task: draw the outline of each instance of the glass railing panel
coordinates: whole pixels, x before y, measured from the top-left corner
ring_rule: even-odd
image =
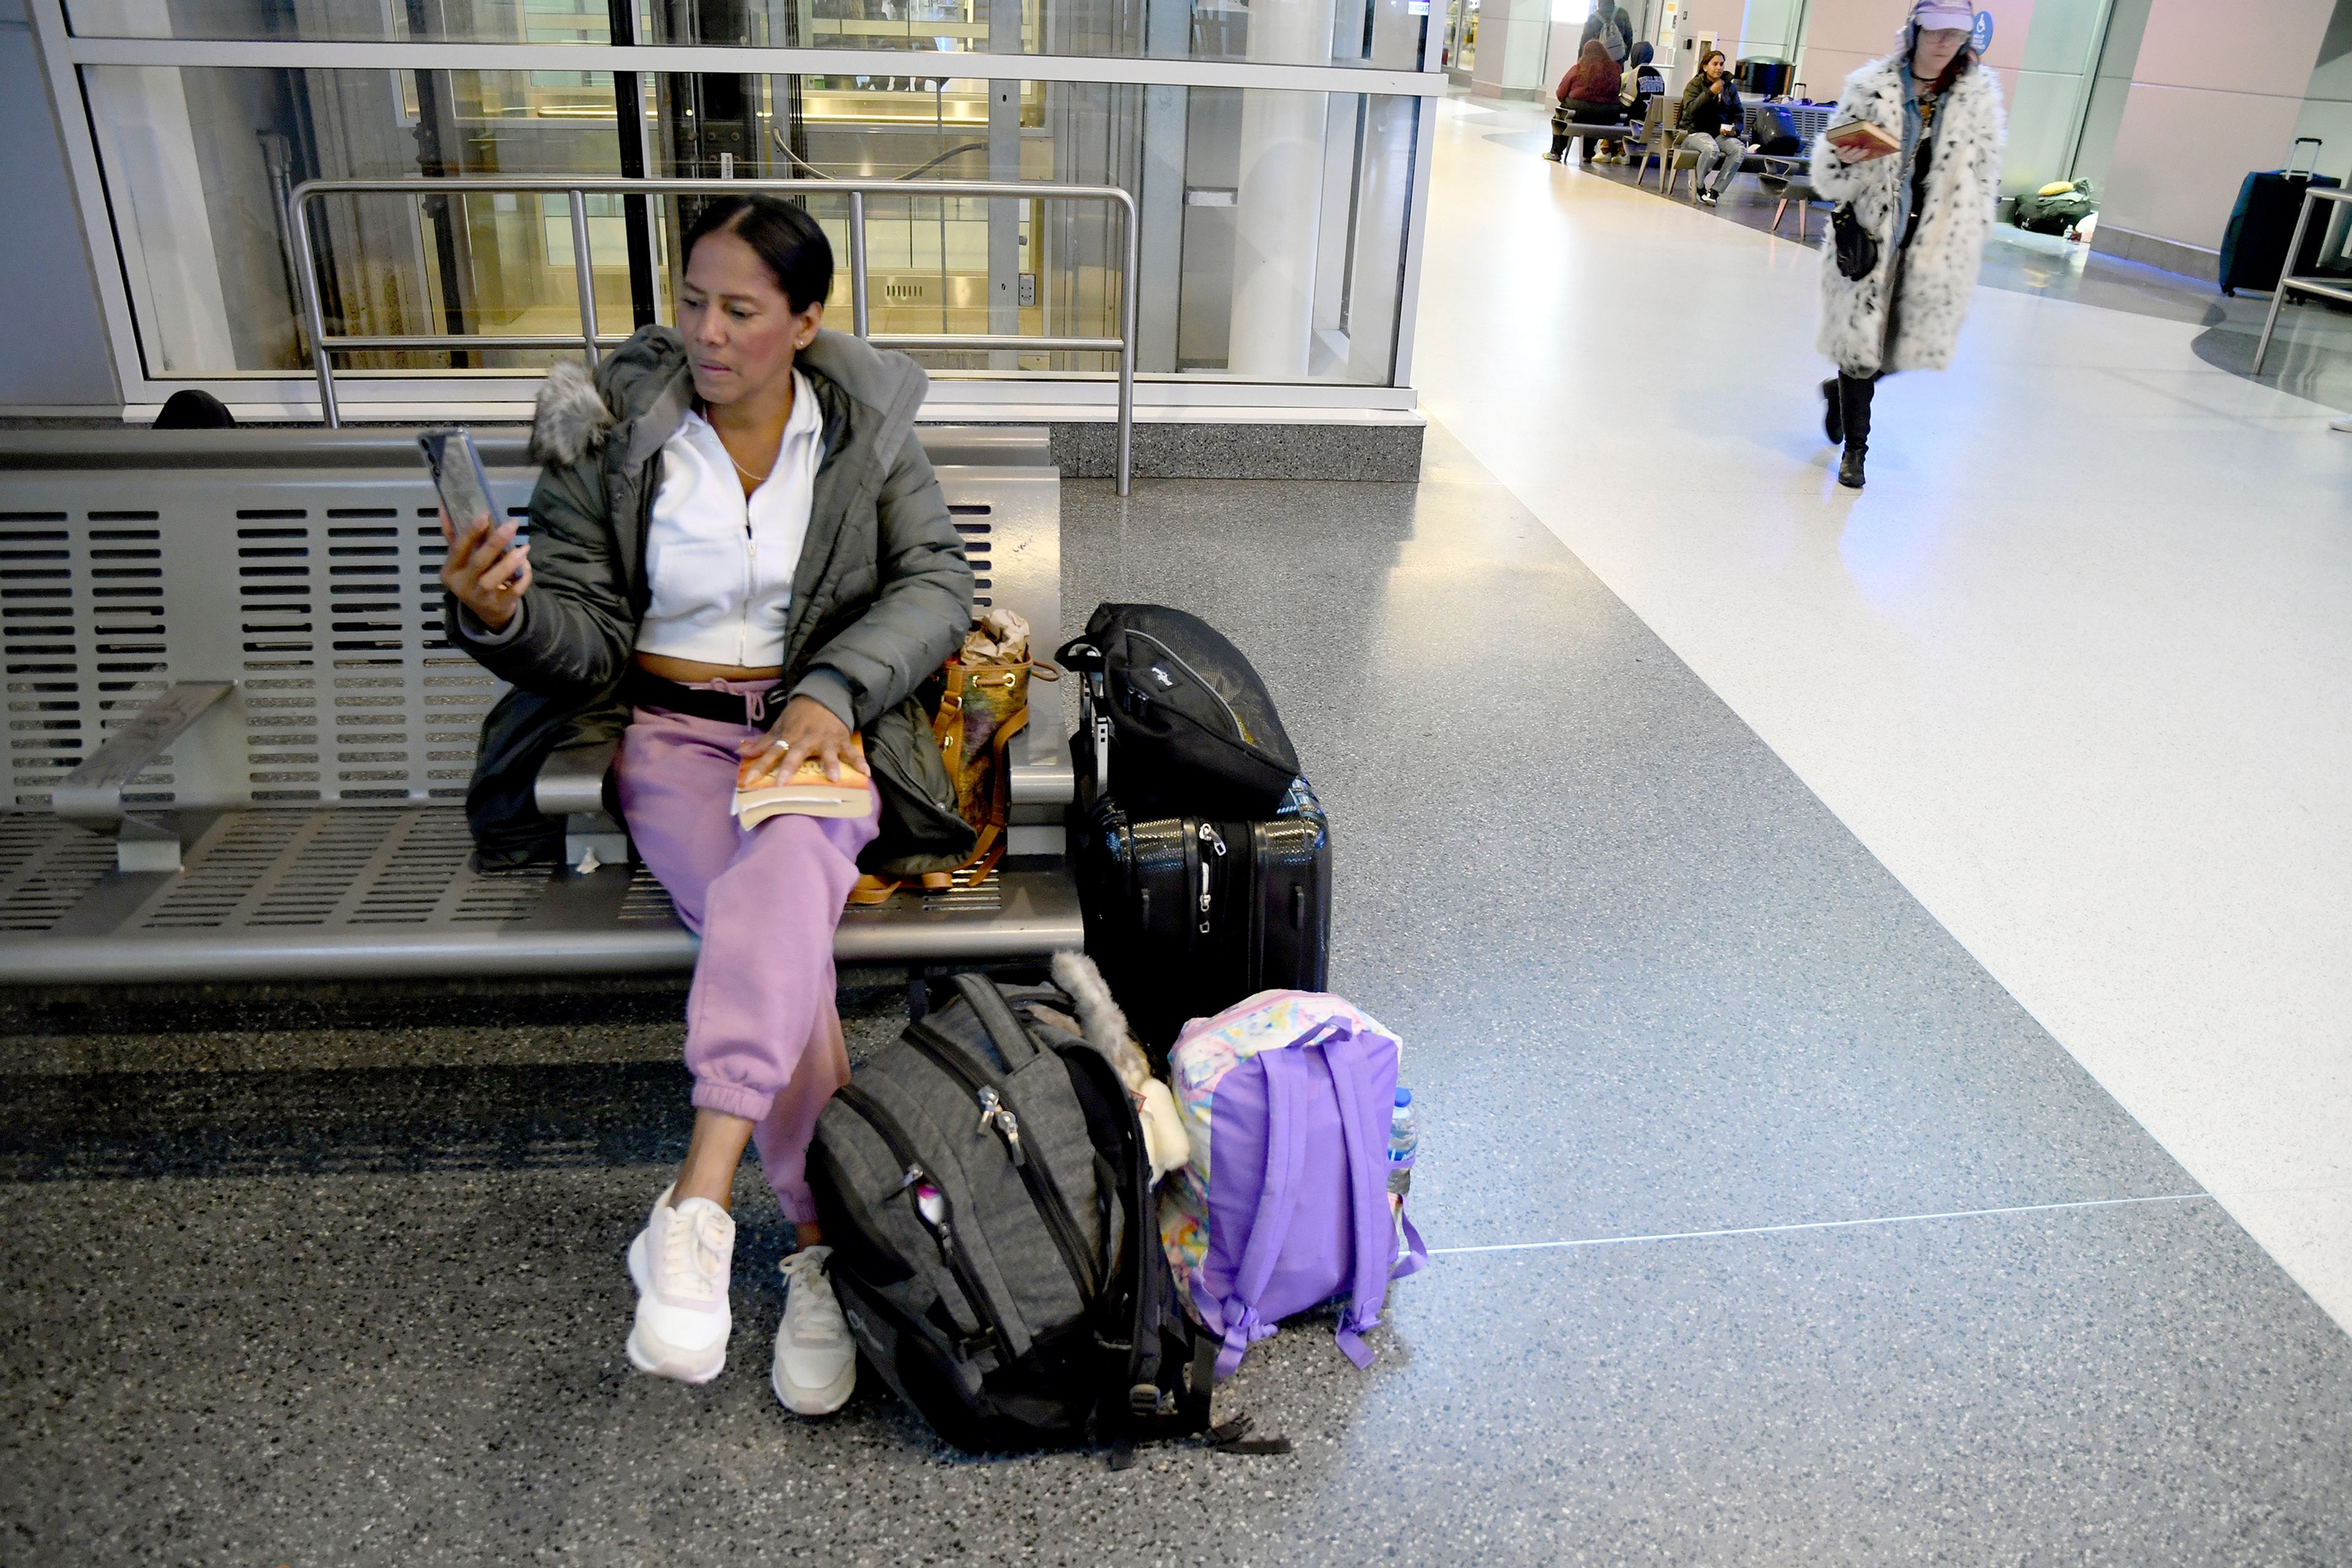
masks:
[[[615,37],[607,0],[65,0],[68,26],[79,37],[365,43],[407,42],[603,46],[617,42],[674,47],[890,50],[931,56],[967,53],[1240,61],[1419,69],[1425,51],[1433,62],[1441,39],[1428,36],[1430,0],[639,0],[633,37]]]
[[[520,43],[602,46],[613,42],[608,0],[66,0],[67,24],[77,36],[91,37],[142,37],[248,41]]]
[[[1145,376],[1386,384],[1391,377],[1421,99],[1383,95],[915,77],[635,76],[640,97],[624,119],[610,72],[309,70],[92,66],[82,76],[151,377],[299,376],[312,362],[295,293],[283,213],[289,190],[305,179],[416,179],[449,175],[618,175],[625,125],[653,175],[1013,180],[1119,186],[1139,203],[1138,371]],[[498,346],[499,336],[573,334],[580,320],[568,200],[523,192],[330,195],[310,211],[328,332],[335,337],[481,333],[478,347],[352,351],[338,364],[357,375],[499,374],[542,365],[565,350]],[[882,192],[866,199],[870,328],[875,333],[1118,337],[1127,251],[1121,210],[1108,204]],[[698,197],[587,195],[586,218],[599,323],[609,333],[669,317],[678,237]],[[924,350],[917,356],[941,376],[1108,377],[1117,356],[1103,353]],[[847,197],[829,191],[801,197],[833,238],[839,272],[828,307],[835,326],[849,324]]]

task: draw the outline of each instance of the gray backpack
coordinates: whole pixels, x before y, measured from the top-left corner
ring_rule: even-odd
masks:
[[[982,975],[956,975],[950,998],[860,1067],[819,1118],[808,1173],[832,1257],[830,1273],[853,1334],[872,1367],[951,1445],[977,1452],[1104,1442],[1122,1465],[1138,1440],[1202,1432],[1233,1451],[1288,1451],[1242,1440],[1239,1427],[1208,1428],[1216,1342],[1198,1333],[1181,1308],[1160,1240],[1143,1136],[1133,1103],[1109,1061],[1084,1038],[1071,998],[1055,985],[1003,989]]]

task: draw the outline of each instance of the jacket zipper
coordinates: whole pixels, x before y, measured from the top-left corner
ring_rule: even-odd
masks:
[[[1087,1249],[1073,1216],[1039,1162],[1029,1159],[1021,1144],[1017,1118],[1003,1100],[1003,1086],[971,1065],[957,1048],[919,1021],[904,1037],[915,1048],[963,1084],[981,1108],[982,1126],[992,1126],[1007,1145],[1008,1152],[1045,1221],[1085,1304],[1093,1300],[1097,1288],[1086,1260]]]
[[[1181,669],[1197,685],[1209,693],[1224,711],[1234,729],[1236,737],[1245,745],[1254,745],[1236,712],[1226,700],[1188,664],[1163,643],[1148,634],[1129,629],[1127,635],[1146,642],[1156,647]]]
[[[997,1352],[1009,1359],[1012,1353],[1011,1342],[992,1301],[972,1274],[962,1247],[953,1237],[953,1207],[942,1187],[940,1197],[947,1213],[934,1230],[944,1260],[978,1316],[994,1338]],[[929,1177],[906,1134],[891,1114],[853,1083],[839,1089],[835,1094],[873,1128],[906,1171],[902,1189]]]
[[[744,527],[747,551],[745,584],[739,619],[739,643],[738,666],[748,666],[749,616],[757,590],[757,543],[747,497]]]

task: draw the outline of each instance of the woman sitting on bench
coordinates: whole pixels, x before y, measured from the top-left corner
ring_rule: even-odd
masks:
[[[817,1115],[849,1074],[835,999],[834,934],[866,850],[880,833],[912,849],[957,850],[935,807],[955,796],[912,691],[959,646],[970,626],[974,578],[913,425],[927,379],[910,359],[819,328],[834,264],[824,234],[803,212],[766,196],[715,198],[687,235],[674,329],[649,325],[586,374],[559,363],[541,394],[530,452],[545,465],[532,497],[528,551],[512,523],[483,518],[451,541],[441,580],[455,602],[452,640],[516,688],[488,716],[468,807],[487,856],[528,820],[531,781],[551,748],[621,732],[616,793],[639,853],[702,942],[688,1006],[685,1053],[696,1113],[687,1158],[626,1254],[639,1301],[625,1351],[639,1370],[698,1384],[721,1372],[728,1344],[733,1175],[751,1142],[797,1238],[771,1380],[782,1404],[806,1415],[837,1410],[853,1389],[856,1352],[829,1282],[804,1165]],[[772,816],[746,831],[730,811],[739,779],[787,778],[812,758],[834,779],[871,773],[875,801],[859,817]]]

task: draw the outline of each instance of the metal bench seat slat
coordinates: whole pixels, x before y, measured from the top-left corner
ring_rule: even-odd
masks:
[[[0,984],[674,971],[691,966],[698,943],[675,918],[666,893],[642,867],[605,867],[583,878],[540,867],[483,874],[467,866],[471,844],[459,809],[431,807],[233,810],[190,826],[185,869],[180,874],[115,872],[104,840],[51,818],[15,813],[0,818],[0,868],[16,866],[0,915]],[[835,944],[837,963],[875,963],[1029,959],[1084,942],[1077,903],[1066,868],[1056,862],[1013,861],[979,885],[845,914]]]

